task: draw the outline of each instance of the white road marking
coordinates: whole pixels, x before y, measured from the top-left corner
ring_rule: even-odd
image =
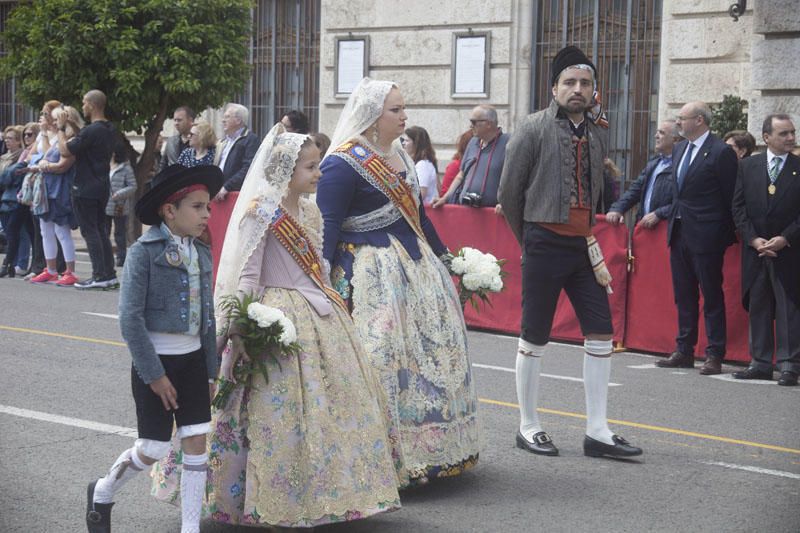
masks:
[[[507,372],[511,373],[515,373],[515,369],[513,368],[504,367],[474,363],[473,362],[472,366],[478,368]],[[541,373],[540,375],[543,377],[578,382],[583,382],[583,379],[569,376],[555,375],[551,374]],[[621,384],[610,382],[608,386],[621,386]]]
[[[97,313],[91,312],[82,312],[82,314],[107,318],[118,320],[118,315],[114,314]]]
[[[627,364],[627,368],[634,369],[648,369],[659,368],[653,363],[649,363],[651,364],[628,365]]]
[[[715,466],[719,466],[731,469],[739,470],[756,473],[770,475],[792,479],[796,479],[800,480],[800,474],[776,470],[768,469],[752,466],[734,464],[722,462],[703,462],[703,464]]]
[[[7,414],[24,418],[70,426],[99,432],[127,437],[137,437],[137,429],[112,425],[69,417],[8,406],[0,405],[0,413]]]

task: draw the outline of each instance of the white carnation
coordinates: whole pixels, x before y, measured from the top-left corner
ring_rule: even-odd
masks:
[[[451,265],[451,271],[456,274],[459,275],[466,273],[467,269],[467,264],[465,259],[461,256],[457,256],[452,259]]]
[[[476,291],[481,288],[481,278],[479,274],[467,273],[462,278],[462,283],[466,289],[472,291]]]
[[[254,302],[249,304],[247,310],[248,317],[256,322],[260,328],[267,328],[286,316],[278,309]]]
[[[503,288],[503,283],[502,278],[498,275],[493,278],[489,286],[489,290],[492,292],[500,292]]]
[[[280,318],[279,322],[283,329],[283,330],[280,336],[280,342],[285,345],[287,345],[296,342],[297,338],[296,330],[292,322],[285,315]]]

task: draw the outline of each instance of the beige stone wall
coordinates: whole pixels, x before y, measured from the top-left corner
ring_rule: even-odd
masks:
[[[456,138],[467,129],[469,112],[476,104],[487,103],[497,107],[501,127],[506,130],[527,112],[530,72],[531,0],[497,0],[474,2],[460,0],[349,0],[322,0],[322,24],[320,99],[320,130],[330,135],[334,129],[345,100],[334,96],[334,43],[336,37],[346,37],[350,31],[355,35],[369,35],[369,75],[374,78],[396,81],[403,92],[407,107],[408,124],[424,127],[430,133],[439,161],[439,171],[443,171],[453,152]],[[451,93],[451,70],[453,34],[470,30],[490,33],[490,60],[489,93],[487,98],[452,98]]]
[[[659,119],[674,118],[681,106],[689,101],[701,100],[710,104],[719,103],[725,94],[732,94],[750,100],[752,96],[750,76],[750,44],[753,24],[752,7],[736,22],[726,13],[730,3],[717,0],[665,0],[663,5],[659,105]]]
[[[712,104],[720,102],[723,94],[733,94],[748,100],[748,129],[760,141],[761,123],[767,114],[775,112],[789,113],[800,126],[800,4],[795,0],[749,0],[746,13],[735,22],[726,12],[730,2],[715,0],[664,0],[659,105],[659,118],[674,117],[685,101],[702,100]]]
[[[792,117],[796,127],[800,127],[800,4],[795,0],[756,0],[753,13],[753,30],[751,52],[752,65],[751,82],[753,92],[750,102],[748,130],[760,140],[762,123],[765,116],[771,113],[787,113]]]

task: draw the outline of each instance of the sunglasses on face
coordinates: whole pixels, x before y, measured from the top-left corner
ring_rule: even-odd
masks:
[[[30,137],[35,135],[34,134],[33,132],[24,132],[24,134],[22,134],[26,137]]]
[[[482,123],[487,121],[487,119],[470,119],[469,121],[472,126],[476,126],[477,124]]]

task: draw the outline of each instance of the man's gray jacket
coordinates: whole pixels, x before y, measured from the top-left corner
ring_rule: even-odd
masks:
[[[568,119],[557,117],[558,106],[554,99],[548,108],[527,116],[514,133],[508,145],[498,195],[498,199],[508,223],[519,243],[523,244],[523,222],[567,223],[569,219],[571,189],[575,177],[574,158],[570,152],[573,146]],[[603,190],[604,159],[607,153],[608,139],[608,130],[595,124],[586,116],[586,133],[589,144],[592,206],[596,206]],[[594,216],[590,221],[594,225]]]

